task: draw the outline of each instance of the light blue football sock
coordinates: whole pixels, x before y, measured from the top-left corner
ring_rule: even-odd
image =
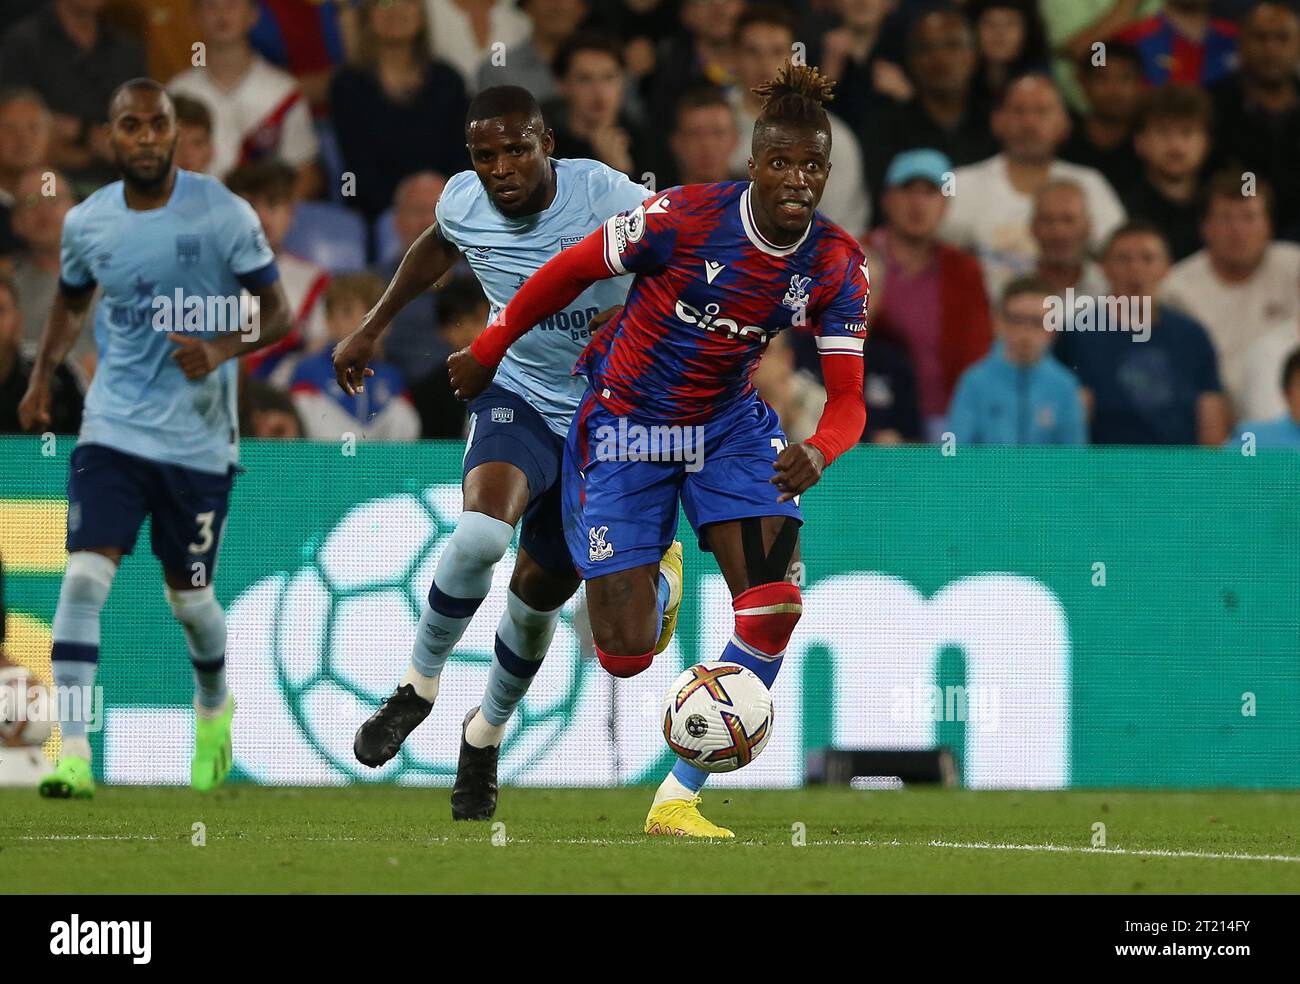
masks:
[[[61,735],[64,740],[85,740],[90,713],[95,704],[91,693],[96,675],[100,644],[100,613],[110,591],[117,567],[115,562],[102,555],[86,551],[75,551],[69,557],[52,626],[52,668],[55,685],[65,695],[56,700]],[[77,697],[71,698],[72,688],[76,688]]]
[[[201,709],[216,711],[225,705],[227,694],[225,667],[226,637],[227,633],[225,616],[212,587],[208,587],[179,591],[166,586],[165,595],[173,613],[183,630],[190,654],[195,684],[196,702]]]
[[[530,607],[512,591],[507,593],[507,605],[498,628],[487,686],[481,706],[482,717],[495,728],[505,725],[527,691],[545,655],[554,634],[560,610],[542,611]]]

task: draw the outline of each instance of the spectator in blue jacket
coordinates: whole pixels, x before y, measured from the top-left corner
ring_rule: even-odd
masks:
[[[1285,362],[1281,376],[1281,382],[1288,412],[1272,419],[1246,422],[1240,425],[1234,437],[1227,440],[1225,447],[1244,448],[1247,435],[1253,435],[1255,448],[1261,450],[1285,449],[1300,450],[1300,347],[1291,353]]]
[[[998,339],[990,353],[965,371],[959,381],[949,411],[948,428],[959,443],[1013,445],[1078,445],[1087,443],[1086,418],[1078,379],[1048,352],[1053,336],[1045,323],[1046,299],[1051,292],[1046,283],[1035,277],[1024,277],[1011,281],[1004,290],[995,320]]]

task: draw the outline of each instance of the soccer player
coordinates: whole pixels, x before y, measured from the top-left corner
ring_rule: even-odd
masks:
[[[674,535],[679,500],[705,549],[713,552],[733,597],[735,632],[719,658],[751,668],[770,688],[801,610],[798,570],[800,514],[796,498],[818,481],[826,467],[860,438],[865,421],[862,356],[869,285],[865,259],[855,240],[815,211],[829,176],[830,126],[823,105],[834,87],[815,68],[786,64],[775,79],[756,88],[765,103],[753,129],[749,180],[672,188],[619,217],[551,261],[529,280],[482,335],[448,361],[452,385],[463,399],[481,392],[516,339],[596,282],[630,272],[636,275],[625,306],[584,351],[577,367],[590,382],[567,438],[563,490],[566,533],[574,561],[584,578],[594,639],[601,664],[615,676],[630,677],[650,666],[666,598],[656,561]],[[769,339],[785,328],[814,325],[829,396],[815,435],[788,447],[775,414],[756,394],[750,377]],[[680,760],[657,792],[645,824],[646,833],[722,837],[734,836],[701,816],[698,795],[708,773]],[[647,431],[660,439],[659,455],[643,454]],[[676,442],[664,456],[662,440]]]
[[[94,319],[99,363],[86,401],[80,436],[70,462],[67,548],[69,556],[53,623],[52,669],[56,686],[87,696],[95,680],[100,648],[100,615],[123,555],[132,553],[143,519],[151,518],[152,549],[163,567],[166,598],[185,635],[194,671],[196,728],[190,784],[202,792],[222,784],[231,766],[231,722],[235,704],[225,685],[225,617],[213,591],[213,579],[238,453],[236,357],[276,341],[290,329],[289,310],[271,252],[252,208],[211,177],[177,169],[173,159],[178,134],[174,107],[164,88],[150,79],[135,79],[117,89],[109,106],[111,148],[124,178],[102,188],[69,212],[63,228],[60,285],[42,335],[36,366],[18,412],[25,430],[49,427],[51,375],[77,340],[96,285],[104,291]],[[59,700],[62,754],[55,770],[38,785],[42,796],[87,798],[95,792],[83,704]],[[257,307],[243,302],[244,290],[257,300]]]
[[[361,763],[376,768],[396,755],[403,741],[431,712],[443,666],[490,589],[495,565],[503,557],[522,518],[520,544],[483,701],[466,715],[451,803],[454,819],[490,819],[496,809],[498,752],[508,720],[528,688],[548,648],[562,607],[580,586],[563,535],[559,484],[564,438],[586,383],[573,375],[574,362],[593,334],[593,318],[624,300],[631,278],[625,277],[578,290],[514,348],[491,384],[470,404],[471,424],[463,466],[463,512],[439,559],[407,669],[396,690],[356,734],[353,751]],[[436,220],[409,249],[384,295],[355,332],[336,347],[334,362],[339,385],[350,394],[361,390],[379,338],[401,309],[436,283],[464,255],[497,315],[527,278],[552,257],[578,243],[611,216],[641,204],[647,189],[597,161],[550,159],[555,142],[531,93],[515,85],[485,89],[470,102],[465,133],[473,169],[449,180],[436,208]],[[679,544],[664,560],[673,598],[664,615],[663,646],[670,637],[681,592],[681,553]]]

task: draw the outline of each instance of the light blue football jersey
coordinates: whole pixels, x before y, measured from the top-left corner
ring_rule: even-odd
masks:
[[[495,207],[474,171],[459,172],[447,184],[437,206],[436,217],[440,233],[462,252],[483,288],[495,319],[527,278],[561,250],[579,242],[613,215],[635,208],[651,194],[646,188],[600,162],[584,159],[553,160],[558,189],[551,205],[540,213],[520,219],[507,218]],[[538,324],[512,346],[496,372],[494,382],[523,397],[542,414],[551,430],[564,436],[588,383],[572,374],[575,362],[592,335],[587,323],[600,311],[623,303],[632,281],[631,275],[597,282],[562,311]]]
[[[147,212],[127,208],[121,180],[103,187],[69,212],[63,229],[61,279],[66,289],[83,290],[98,284],[104,292],[96,308],[94,328],[98,363],[85,404],[79,442],[104,445],[149,459],[223,475],[238,458],[237,367],[231,359],[201,379],[189,381],[172,358],[176,345],[159,327],[161,307],[179,298],[227,299],[277,280],[278,271],[256,214],[248,204],[211,177],[180,170],[167,205]],[[201,316],[204,332],[212,329],[207,316],[218,309],[205,302]]]

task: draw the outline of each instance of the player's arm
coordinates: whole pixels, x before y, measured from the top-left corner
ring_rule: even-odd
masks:
[[[197,379],[211,372],[227,360],[251,353],[274,344],[288,334],[292,328],[292,309],[277,274],[275,279],[269,282],[251,282],[245,285],[255,302],[256,319],[252,331],[227,333],[215,338],[204,338],[176,333],[168,336],[177,347],[172,356],[188,379]]]
[[[372,360],[377,343],[398,313],[409,303],[429,290],[453,267],[460,257],[460,251],[441,234],[435,221],[412,245],[403,258],[394,276],[376,305],[366,314],[358,328],[334,348],[333,359],[337,382],[346,393],[353,395],[363,390],[365,377],[374,373],[365,367]]]
[[[51,424],[51,389],[54,371],[67,357],[80,336],[95,286],[93,281],[82,287],[72,287],[61,281],[46,321],[27,390],[18,407],[19,422],[24,430],[46,430]]]

